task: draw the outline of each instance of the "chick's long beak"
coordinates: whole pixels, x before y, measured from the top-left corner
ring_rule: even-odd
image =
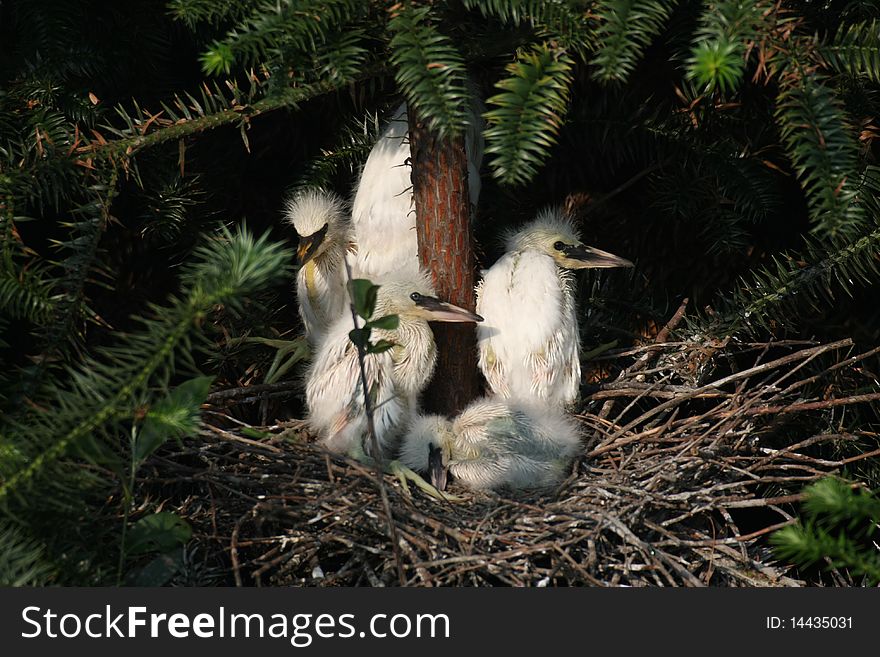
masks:
[[[482,322],[484,318],[477,314],[460,307],[441,301],[435,297],[421,296],[416,303],[420,308],[424,310],[429,320],[447,322]]]
[[[573,245],[566,248],[564,252],[566,258],[577,263],[579,268],[602,268],[625,267],[632,267],[633,263],[628,260],[607,252],[591,247],[583,245]]]
[[[298,265],[304,265],[315,255],[326,236],[328,226],[326,223],[321,229],[310,235],[300,237],[299,244],[297,250]]]
[[[447,469],[443,461],[442,449],[432,444],[429,447],[428,471],[430,483],[441,491],[445,491],[447,484]]]

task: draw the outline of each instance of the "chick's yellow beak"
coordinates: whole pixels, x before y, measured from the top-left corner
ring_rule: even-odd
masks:
[[[297,250],[297,256],[298,264],[302,266],[314,257],[326,237],[328,226],[326,223],[322,228],[310,235],[306,236],[301,236]]]

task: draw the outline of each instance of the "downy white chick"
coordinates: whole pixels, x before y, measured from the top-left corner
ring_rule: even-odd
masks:
[[[556,408],[491,397],[472,402],[453,422],[439,415],[418,416],[410,425],[402,441],[399,461],[414,471],[428,473],[432,484],[441,490],[445,487],[446,469],[463,485],[473,489],[540,489],[558,484],[566,475],[568,466],[580,447],[580,434],[577,422]]]
[[[436,347],[428,321],[473,322],[482,320],[478,315],[435,298],[427,274],[380,279],[374,282],[380,285],[373,318],[396,314],[400,320],[396,329],[373,329],[371,338],[373,342],[383,339],[395,344],[390,350],[365,356],[366,379],[373,406],[374,427],[382,456],[387,457],[394,452],[401,434],[417,409],[417,397],[430,380],[436,363]],[[353,327],[351,315],[345,315],[333,324],[320,344],[307,376],[306,393],[309,425],[329,450],[357,458],[367,455],[376,458],[370,444],[364,398],[356,346],[348,336]]]
[[[477,311],[485,320],[477,329],[479,355],[478,364],[493,393],[501,397],[547,403],[561,407],[571,404],[577,397],[581,374],[579,331],[575,300],[575,280],[571,270],[589,268],[628,267],[633,265],[623,258],[582,244],[571,221],[554,208],[540,213],[535,220],[508,234],[506,241],[507,251],[484,275],[477,287]]]
[[[307,339],[310,345],[315,346],[333,322],[342,317],[348,308],[344,256],[352,250],[352,230],[345,203],[336,195],[318,190],[305,190],[288,199],[285,210],[286,218],[294,227],[300,238],[297,253],[300,268],[297,274],[297,300]]]

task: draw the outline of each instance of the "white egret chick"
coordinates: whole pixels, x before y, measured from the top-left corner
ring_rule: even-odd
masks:
[[[386,340],[394,344],[390,350],[365,356],[366,379],[373,408],[373,421],[381,455],[387,457],[393,453],[407,424],[417,409],[417,397],[428,384],[436,363],[436,347],[428,321],[473,322],[482,320],[477,314],[436,299],[426,274],[375,281],[380,285],[373,317],[396,315],[400,318],[396,329],[372,329],[371,341]],[[353,328],[351,315],[344,315],[332,325],[320,345],[307,376],[306,393],[309,426],[329,450],[362,459],[365,454],[375,457],[370,442],[361,376],[356,347],[348,335]]]
[[[491,397],[474,401],[453,422],[439,415],[418,416],[411,424],[403,439],[399,461],[416,472],[427,472],[433,485],[443,491],[447,469],[462,485],[474,489],[542,489],[558,484],[565,476],[570,462],[579,450],[581,440],[578,423],[560,410],[547,406]]]
[[[554,208],[541,212],[535,220],[508,234],[506,240],[507,252],[486,272],[477,287],[477,311],[486,319],[477,329],[479,358],[478,364],[492,392],[502,397],[538,401],[563,407],[576,401],[581,376],[579,331],[575,300],[575,282],[572,270],[590,268],[629,267],[632,263],[617,256],[582,244],[571,221]]]
[[[286,202],[285,215],[300,237],[297,253],[300,268],[297,274],[297,300],[307,339],[310,345],[315,346],[332,323],[343,315],[348,306],[344,257],[352,248],[352,230],[344,202],[336,195],[318,190],[304,190],[291,198]]]
[[[416,220],[413,200],[408,132],[407,106],[403,103],[395,112],[386,128],[372,149],[361,174],[352,206],[353,225],[358,246],[355,268],[360,275],[370,278],[392,272],[416,274],[419,268]],[[471,204],[476,205],[481,187],[479,172],[483,155],[483,140],[479,117],[482,112],[476,100],[472,109],[472,120],[465,133],[465,139],[469,170],[468,179]]]

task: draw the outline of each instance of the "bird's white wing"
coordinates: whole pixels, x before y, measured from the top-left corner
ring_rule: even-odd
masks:
[[[535,389],[547,392],[540,397],[564,406],[573,403],[577,398],[581,378],[580,353],[580,341],[574,299],[572,273],[566,270],[559,269],[556,273],[560,292],[558,321],[554,325],[541,351],[534,353],[530,359]]]
[[[415,216],[413,208],[407,109],[405,103],[397,109],[390,122],[372,149],[361,174],[352,207],[352,217],[358,250],[355,268],[360,276],[373,277],[390,272],[404,271],[415,274],[418,270],[418,255]]]
[[[377,142],[371,150],[360,177],[352,206],[352,219],[358,248],[355,268],[359,276],[374,277],[391,272],[418,273],[419,266],[416,221],[412,191],[407,106],[403,103],[397,109]],[[484,143],[482,131],[482,104],[476,99],[471,110],[472,117],[466,131],[466,148],[468,159],[468,180],[471,205],[477,205],[481,189],[480,170],[483,157]]]

